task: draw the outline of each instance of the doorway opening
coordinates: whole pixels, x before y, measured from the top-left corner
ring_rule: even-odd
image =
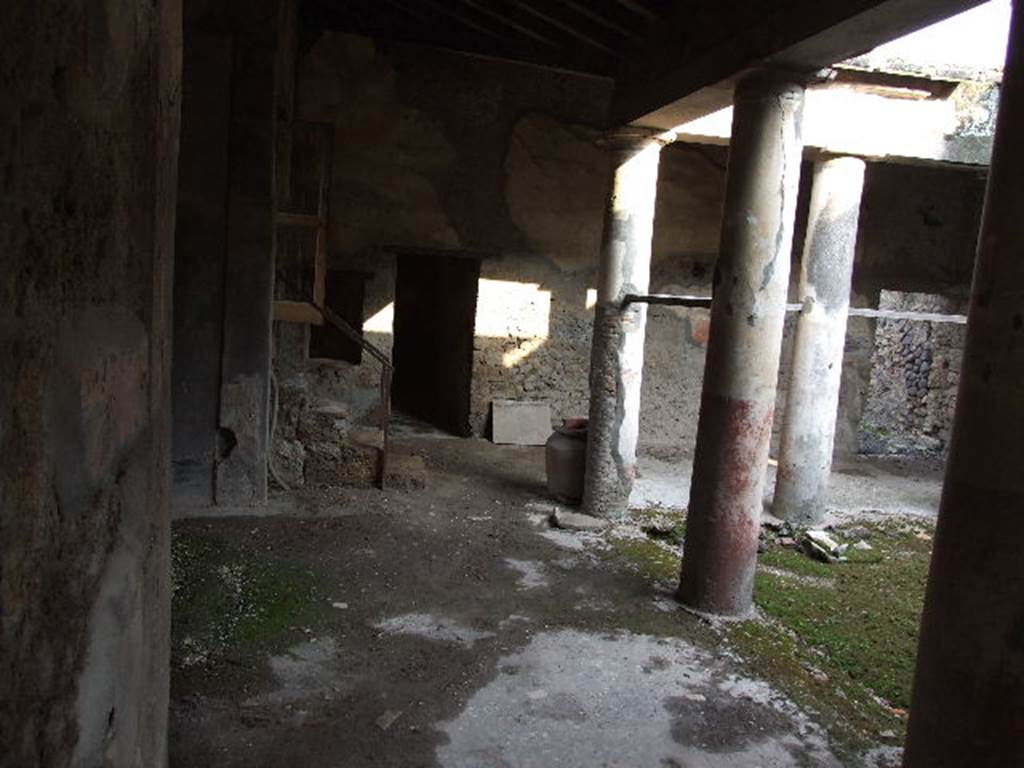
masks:
[[[458,255],[413,252],[398,255],[395,294],[393,359],[394,363],[393,402],[396,410],[454,435],[463,437],[471,435],[470,410],[476,309],[481,262],[475,258]]]

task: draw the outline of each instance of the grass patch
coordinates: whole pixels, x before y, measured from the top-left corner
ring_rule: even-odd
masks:
[[[647,579],[657,582],[670,582],[678,578],[680,563],[680,548],[685,536],[685,513],[678,510],[668,510],[658,507],[651,507],[641,510],[632,510],[624,528],[612,532],[608,539],[614,553]]]
[[[856,754],[883,741],[894,744],[900,743],[903,735],[901,718],[885,707],[861,685],[829,675],[830,666],[828,660],[817,653],[779,623],[770,620],[745,622],[725,626],[724,631],[732,648],[740,655],[750,673],[767,680],[792,699],[801,709],[813,713],[827,729],[833,742],[833,748],[842,758],[842,753]],[[889,738],[880,737],[885,732]]]
[[[900,710],[909,706],[916,646],[931,549],[931,539],[918,538],[923,529],[872,528],[864,538],[873,548],[869,551],[849,550],[850,562],[823,565],[788,550],[765,553],[760,562],[791,573],[829,577],[835,585],[829,589],[763,572],[757,575],[755,599],[764,612],[794,633],[799,640],[824,657],[831,677],[855,681]]]
[[[835,576],[835,565],[822,563],[809,557],[798,550],[785,548],[777,548],[761,554],[758,559],[758,565],[768,566],[791,573],[796,575],[830,579]]]
[[[930,523],[918,522],[851,526],[837,531],[836,537],[849,543],[865,540],[871,549],[848,548],[846,562],[824,564],[796,550],[775,546],[760,556],[754,598],[765,620],[722,625],[721,630],[752,672],[770,681],[804,708],[818,713],[842,748],[859,749],[880,742],[901,743],[905,729],[905,711],[909,706],[919,625],[932,546]],[[654,509],[632,514],[632,521],[646,535],[609,535],[612,552],[651,582],[675,585],[680,565],[676,544],[685,535],[685,521],[681,513],[666,524],[664,511]]]
[[[628,562],[634,570],[652,582],[666,582],[678,577],[680,563],[679,556],[649,538],[619,537],[613,535],[608,539],[614,553]]]
[[[848,549],[848,561],[825,565],[790,549],[774,549],[762,555],[759,562],[777,572],[760,569],[755,581],[755,601],[768,620],[763,622],[746,622],[727,628],[728,636],[742,656],[761,674],[766,674],[801,705],[819,711],[831,724],[833,735],[847,745],[864,745],[886,733],[886,742],[899,743],[905,733],[905,711],[909,706],[920,618],[931,551],[931,527],[923,523],[860,526],[836,532],[841,539],[846,534],[849,542],[864,540],[871,544],[871,550]]]
[[[880,438],[888,437],[891,433],[890,430],[882,426],[871,423],[862,422],[860,426],[860,431],[865,434],[875,437]]]

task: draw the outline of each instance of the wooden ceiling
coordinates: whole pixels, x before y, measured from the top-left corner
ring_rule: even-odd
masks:
[[[809,73],[868,50],[877,45],[980,3],[982,0],[301,0],[301,18],[308,35],[327,29],[505,59],[615,79],[615,94],[609,118],[611,124],[634,122],[665,128],[729,103],[734,78],[749,67],[770,63]]]
[[[313,27],[339,30],[375,37],[515,60],[600,76],[617,77],[623,70],[623,64],[648,50],[675,7],[672,3],[655,0],[303,0],[303,21]]]

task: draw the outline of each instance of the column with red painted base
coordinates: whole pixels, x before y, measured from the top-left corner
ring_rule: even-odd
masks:
[[[697,611],[723,615],[742,615],[750,610],[766,466],[772,425],[802,150],[801,125],[804,89],[791,75],[763,70],[743,78],[736,88],[720,251],[714,277],[714,297],[696,445],[679,598]]]

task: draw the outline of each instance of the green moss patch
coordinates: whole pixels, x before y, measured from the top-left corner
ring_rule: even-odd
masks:
[[[172,538],[172,665],[177,681],[214,682],[218,675],[259,668],[267,654],[280,652],[308,635],[324,628],[329,619],[330,603],[311,570],[280,563],[267,556],[233,547],[218,539],[194,533],[175,532]]]
[[[850,555],[859,559],[814,568],[815,575],[830,576],[835,586],[829,590],[762,572],[756,578],[756,600],[764,612],[795,633],[800,640],[825,656],[835,671],[863,685],[895,707],[905,709],[909,706],[911,681],[930,553],[930,540],[923,540],[911,533],[891,533],[882,529],[864,538],[874,549],[863,552],[851,549]],[[786,571],[801,572],[818,565],[796,553],[766,553],[761,561]],[[792,561],[802,557],[797,568]]]
[[[651,539],[664,542],[673,546],[681,546],[685,538],[686,526],[686,516],[683,510],[670,510],[659,507],[651,507],[643,510],[634,511],[631,515],[631,519],[635,521],[643,532]]]
[[[613,535],[608,539],[613,552],[626,561],[631,568],[650,580],[656,582],[666,582],[678,577],[679,557],[654,541],[645,538],[623,537]]]
[[[612,529],[608,541],[614,554],[632,569],[654,582],[671,582],[678,578],[680,563],[680,547],[685,536],[685,512],[652,507],[647,509],[631,511],[626,521]]]
[[[774,546],[760,556],[754,598],[762,617],[757,620],[724,624],[719,628],[753,674],[765,678],[792,697],[800,706],[817,713],[837,740],[837,746],[858,749],[882,741],[896,744],[902,740],[912,684],[919,624],[931,552],[932,524],[923,521],[849,526],[835,531],[836,538],[849,544],[845,562],[826,564],[812,559],[797,549]],[[681,515],[667,525],[661,510],[646,510],[633,515],[628,535],[612,530],[608,539],[613,555],[652,582],[675,586],[681,561],[674,541],[684,536],[685,520]],[[852,547],[862,540],[871,548]],[[636,536],[635,526],[646,534]]]
[[[925,523],[850,527],[836,534],[849,542],[866,541],[872,549],[848,549],[846,562],[825,565],[790,549],[774,549],[761,556],[760,564],[773,570],[760,569],[756,578],[755,601],[769,621],[742,623],[727,629],[731,640],[756,667],[789,668],[782,677],[790,693],[807,705],[834,714],[833,721],[847,736],[878,737],[878,733],[891,733],[896,741],[902,738],[906,710],[909,706],[919,625],[931,551],[931,526]]]

